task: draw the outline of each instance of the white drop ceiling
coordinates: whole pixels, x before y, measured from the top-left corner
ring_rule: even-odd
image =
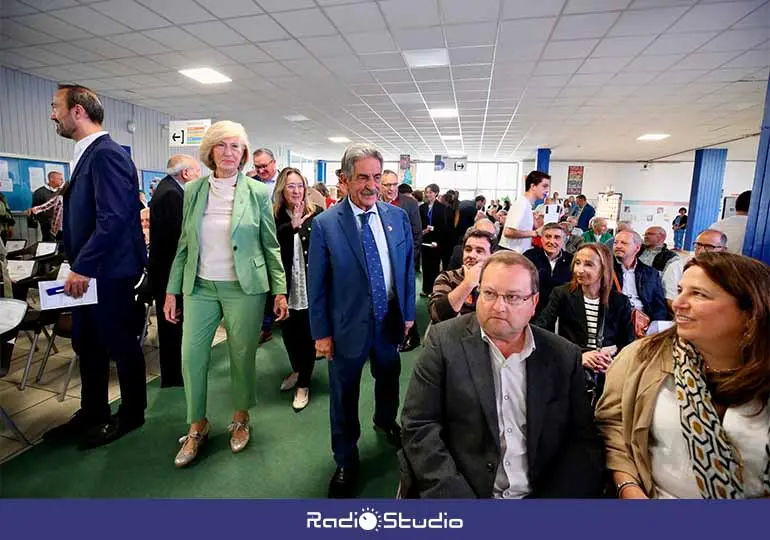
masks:
[[[344,145],[329,143],[331,135],[376,143],[390,159],[403,152],[427,160],[437,153],[460,153],[474,159],[504,161],[532,158],[538,147],[551,147],[553,159],[649,160],[758,133],[770,66],[770,1],[764,0],[11,0],[2,0],[0,19],[0,61],[2,65],[58,81],[76,81],[106,95],[184,118],[232,119],[243,123],[254,141],[280,142],[309,157],[338,160]],[[447,49],[449,66],[408,68],[403,51]],[[232,83],[205,86],[177,74],[179,69],[211,67],[232,78]],[[458,118],[431,118],[428,108],[458,108]],[[649,132],[671,134],[664,142],[640,143],[635,138]],[[291,115],[303,115],[307,121],[289,122]]]

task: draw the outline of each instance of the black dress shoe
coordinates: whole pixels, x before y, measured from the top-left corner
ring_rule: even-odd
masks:
[[[330,481],[328,493],[328,497],[336,499],[351,498],[355,498],[358,478],[358,464],[342,467],[338,466]]]
[[[55,441],[59,442],[80,437],[101,423],[95,420],[90,416],[83,412],[83,410],[78,410],[70,419],[67,423],[57,426],[46,432],[43,436],[43,440],[48,441]]]
[[[97,426],[84,435],[79,445],[79,449],[85,450],[94,448],[108,444],[122,437],[128,433],[140,427],[144,424],[144,417],[132,418],[115,414],[110,420]]]
[[[395,422],[389,427],[385,427],[374,423],[374,431],[384,434],[389,443],[396,448],[399,449],[402,447],[401,434],[401,429],[399,425]]]

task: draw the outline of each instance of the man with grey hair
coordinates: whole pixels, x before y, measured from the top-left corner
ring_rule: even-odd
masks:
[[[673,300],[678,296],[678,284],[682,277],[685,264],[693,257],[686,257],[678,256],[666,267],[662,277],[666,299],[669,309],[671,309]],[[721,231],[713,229],[706,229],[696,237],[694,245],[694,255],[697,256],[707,252],[720,253],[728,251],[728,238],[726,234]]]
[[[278,173],[274,153],[269,148],[259,148],[253,152],[253,159],[254,169],[247,174],[251,177],[264,183],[268,188],[271,198],[277,181]]]
[[[678,257],[675,253],[668,249],[665,243],[666,237],[666,230],[659,226],[652,226],[647,229],[644,234],[644,246],[639,255],[639,260],[663,273],[670,262]]]
[[[613,249],[615,259],[614,270],[614,283],[617,289],[628,297],[633,308],[643,311],[652,321],[660,321],[669,319],[661,277],[656,270],[638,260],[638,255],[643,243],[641,236],[634,231],[627,230],[616,234]]]
[[[358,476],[359,458],[357,443],[360,433],[358,410],[360,379],[364,365],[369,357],[375,384],[374,429],[384,434],[392,445],[400,446],[400,428],[396,421],[399,404],[400,360],[398,346],[415,322],[415,303],[414,249],[410,223],[407,213],[399,207],[377,201],[380,193],[383,159],[376,147],[358,142],[349,146],[343,154],[340,181],[348,190],[348,197],[316,217],[311,233],[308,275],[308,294],[311,330],[317,352],[329,359],[331,437],[334,456],[337,467],[329,485],[329,498],[345,498],[354,496]]]
[[[183,154],[177,154],[170,157],[167,164],[167,175],[159,183],[150,201],[150,247],[148,269],[152,291],[157,313],[162,315],[166,294],[166,289],[172,264],[175,256],[182,225],[184,192],[184,184],[197,179],[201,176],[201,164],[193,157]],[[161,315],[157,317],[161,379],[161,387],[183,386],[181,363],[182,326],[178,324],[171,324]],[[177,307],[181,313],[182,300],[180,295],[177,299]]]

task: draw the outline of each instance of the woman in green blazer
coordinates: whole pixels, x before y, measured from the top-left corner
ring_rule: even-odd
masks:
[[[241,452],[249,441],[249,409],[255,406],[255,357],[259,342],[260,325],[255,314],[263,313],[267,292],[275,295],[274,310],[279,321],[287,317],[286,283],[268,189],[261,183],[239,172],[250,156],[247,136],[242,124],[222,120],[209,128],[200,146],[201,161],[213,171],[211,175],[188,183],[185,188],[182,230],[168,283],[164,314],[169,322],[178,323],[181,310],[177,304],[177,296],[183,294],[183,327],[182,362],[189,429],[188,434],[180,439],[182,446],[175,459],[176,466],[182,467],[194,460],[200,446],[207,438],[210,428],[206,413],[208,372],[212,342],[219,323],[224,317],[230,361],[231,390],[235,411],[229,430],[231,434],[230,445],[233,452]]]

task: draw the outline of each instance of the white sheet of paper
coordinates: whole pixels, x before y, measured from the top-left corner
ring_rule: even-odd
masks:
[[[28,171],[29,171],[30,190],[34,193],[37,189],[45,185],[45,172],[44,168],[34,167],[29,167]]]
[[[0,160],[0,180],[8,180],[9,178],[9,169],[8,162],[4,160]]]
[[[36,261],[7,261],[9,276],[14,283],[26,278],[31,277],[34,267]]]
[[[7,179],[0,179],[0,192],[13,192],[13,185],[10,179],[6,178]]]
[[[21,250],[26,247],[26,241],[22,240],[8,240],[5,245],[6,249],[8,253]]]
[[[70,264],[65,262],[66,263],[62,263],[59,269],[57,276],[57,280],[66,280],[71,270]]]
[[[7,332],[17,327],[23,319],[28,308],[27,303],[19,300],[4,298],[0,298],[0,334]]]
[[[59,172],[64,176],[65,173],[64,164],[46,163],[45,166],[45,178],[47,179],[49,174],[52,172]]]
[[[39,293],[41,310],[59,309],[78,306],[98,304],[97,283],[96,279],[92,278],[89,281],[89,286],[86,294],[77,299],[62,293],[52,295],[48,295],[47,290],[53,288],[63,286],[66,280],[46,281],[39,282]]]
[[[40,257],[51,254],[55,253],[57,246],[56,242],[40,242],[37,246],[35,257]]]

